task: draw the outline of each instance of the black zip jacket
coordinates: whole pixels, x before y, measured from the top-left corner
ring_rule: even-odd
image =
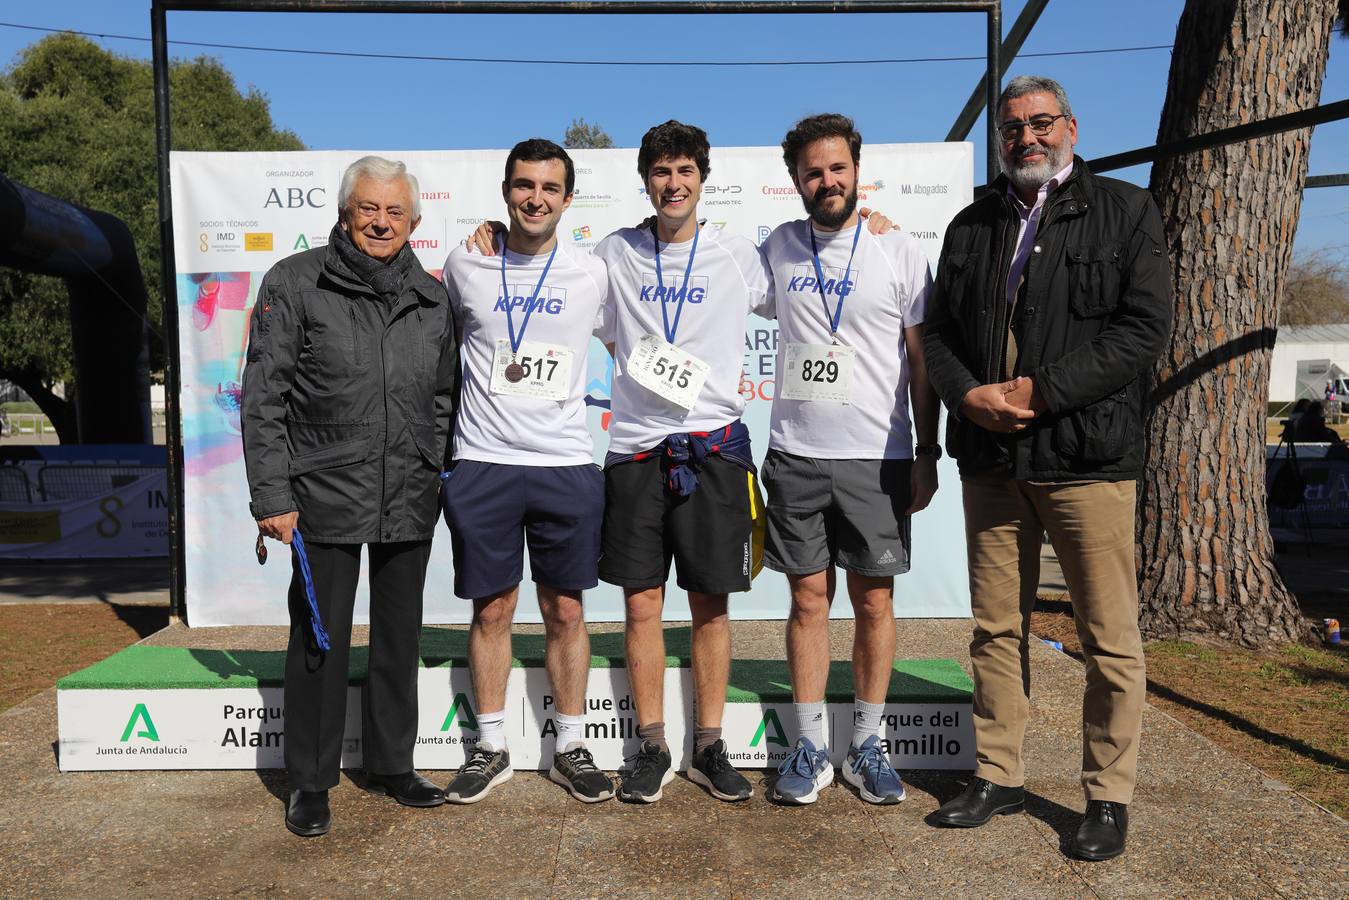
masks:
[[[956,216],[947,230],[933,292],[924,321],[925,360],[931,380],[949,411],[945,444],[963,473],[1000,472],[1021,480],[1130,480],[1141,474],[1144,415],[1153,364],[1165,346],[1171,327],[1170,277],[1159,211],[1145,190],[1119,180],[1094,176],[1076,156],[1072,173],[1046,200],[1025,273],[1025,292],[1017,312],[1018,355],[1013,375],[1030,376],[1049,409],[1016,435],[993,434],[959,416],[960,403],[971,388],[1001,381],[1011,309],[1006,296],[1006,284],[1020,220],[1007,193],[1007,176],[1000,176],[986,193]]]
[[[275,265],[264,277],[251,318],[249,345],[243,379],[242,430],[252,514],[257,519],[299,510],[299,529],[307,540],[332,543],[358,543],[431,540],[438,517],[439,476],[447,459],[459,366],[452,315],[444,287],[418,266],[411,271],[397,300],[389,306],[326,246],[293,255]]]

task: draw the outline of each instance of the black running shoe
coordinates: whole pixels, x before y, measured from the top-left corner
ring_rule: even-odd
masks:
[[[750,783],[730,764],[724,740],[719,739],[699,753],[695,753],[692,764],[687,773],[690,780],[708,790],[711,795],[720,800],[734,802],[748,799],[754,793]]]
[[[674,779],[671,756],[668,750],[662,750],[658,744],[644,740],[636,756],[626,758],[632,764],[627,776],[623,778],[618,795],[620,800],[627,802],[652,803],[661,799],[663,787]]]
[[[613,782],[595,766],[592,755],[586,747],[576,742],[569,751],[555,753],[549,775],[550,780],[565,787],[573,797],[588,804],[603,801],[614,797]]]
[[[445,790],[445,801],[458,804],[471,804],[483,799],[494,787],[510,779],[513,775],[508,751],[497,751],[478,745],[469,750],[468,758]]]

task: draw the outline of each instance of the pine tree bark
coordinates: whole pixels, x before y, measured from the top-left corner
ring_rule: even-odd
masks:
[[[1153,165],[1150,188],[1162,214],[1169,247],[1176,315],[1171,343],[1156,367],[1155,409],[1148,422],[1145,473],[1139,487],[1138,546],[1142,630],[1148,638],[1187,637],[1262,648],[1301,639],[1307,630],[1294,598],[1277,572],[1266,507],[1265,418],[1269,365],[1306,175],[1311,129],[1302,129],[1160,161]],[[1319,100],[1337,0],[1188,0],[1180,18],[1158,142],[1174,140],[1316,106]]]

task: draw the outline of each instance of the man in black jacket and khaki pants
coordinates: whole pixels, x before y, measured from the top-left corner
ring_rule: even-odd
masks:
[[[1134,545],[1136,479],[1141,475],[1144,413],[1151,367],[1163,348],[1171,325],[1170,281],[1159,212],[1146,191],[1123,182],[1094,176],[1073,152],[1078,128],[1063,88],[1051,79],[1025,76],[1011,80],[997,104],[1002,175],[948,227],[924,335],[929,376],[949,409],[947,446],[961,470],[975,632],[970,648],[974,678],[975,776],[961,795],[943,805],[931,818],[938,825],[972,828],[1023,806],[1022,744],[1029,710],[1029,620],[1037,589],[1041,533],[1048,532],[1064,572],[1086,661],[1082,772],[1088,810],[1068,849],[1080,859],[1107,859],[1123,853],[1134,785],[1146,672],[1139,630]]]
[[[362,693],[362,755],[370,784],[412,807],[443,804],[443,792],[412,769],[417,723],[417,679],[424,579],[439,509],[437,492],[449,436],[458,363],[452,318],[444,287],[421,268],[407,241],[420,220],[418,184],[402,163],[366,156],[348,167],[339,190],[339,218],[326,245],[281,260],[264,277],[251,318],[241,417],[252,512],[261,534],[289,544],[297,527],[305,543],[320,619],[332,639],[330,651],[317,648],[301,568],[295,561],[289,597],[291,632],[285,668],[285,762],[291,789],[285,824],[296,835],[316,836],[330,829],[327,790],[338,783],[347,695],[350,635],[362,544],[367,544],[370,593],[369,671]]]

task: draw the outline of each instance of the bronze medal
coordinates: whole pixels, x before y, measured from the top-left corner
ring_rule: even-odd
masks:
[[[513,361],[504,369],[504,376],[509,383],[517,383],[523,380],[525,373],[524,368],[518,363]]]

